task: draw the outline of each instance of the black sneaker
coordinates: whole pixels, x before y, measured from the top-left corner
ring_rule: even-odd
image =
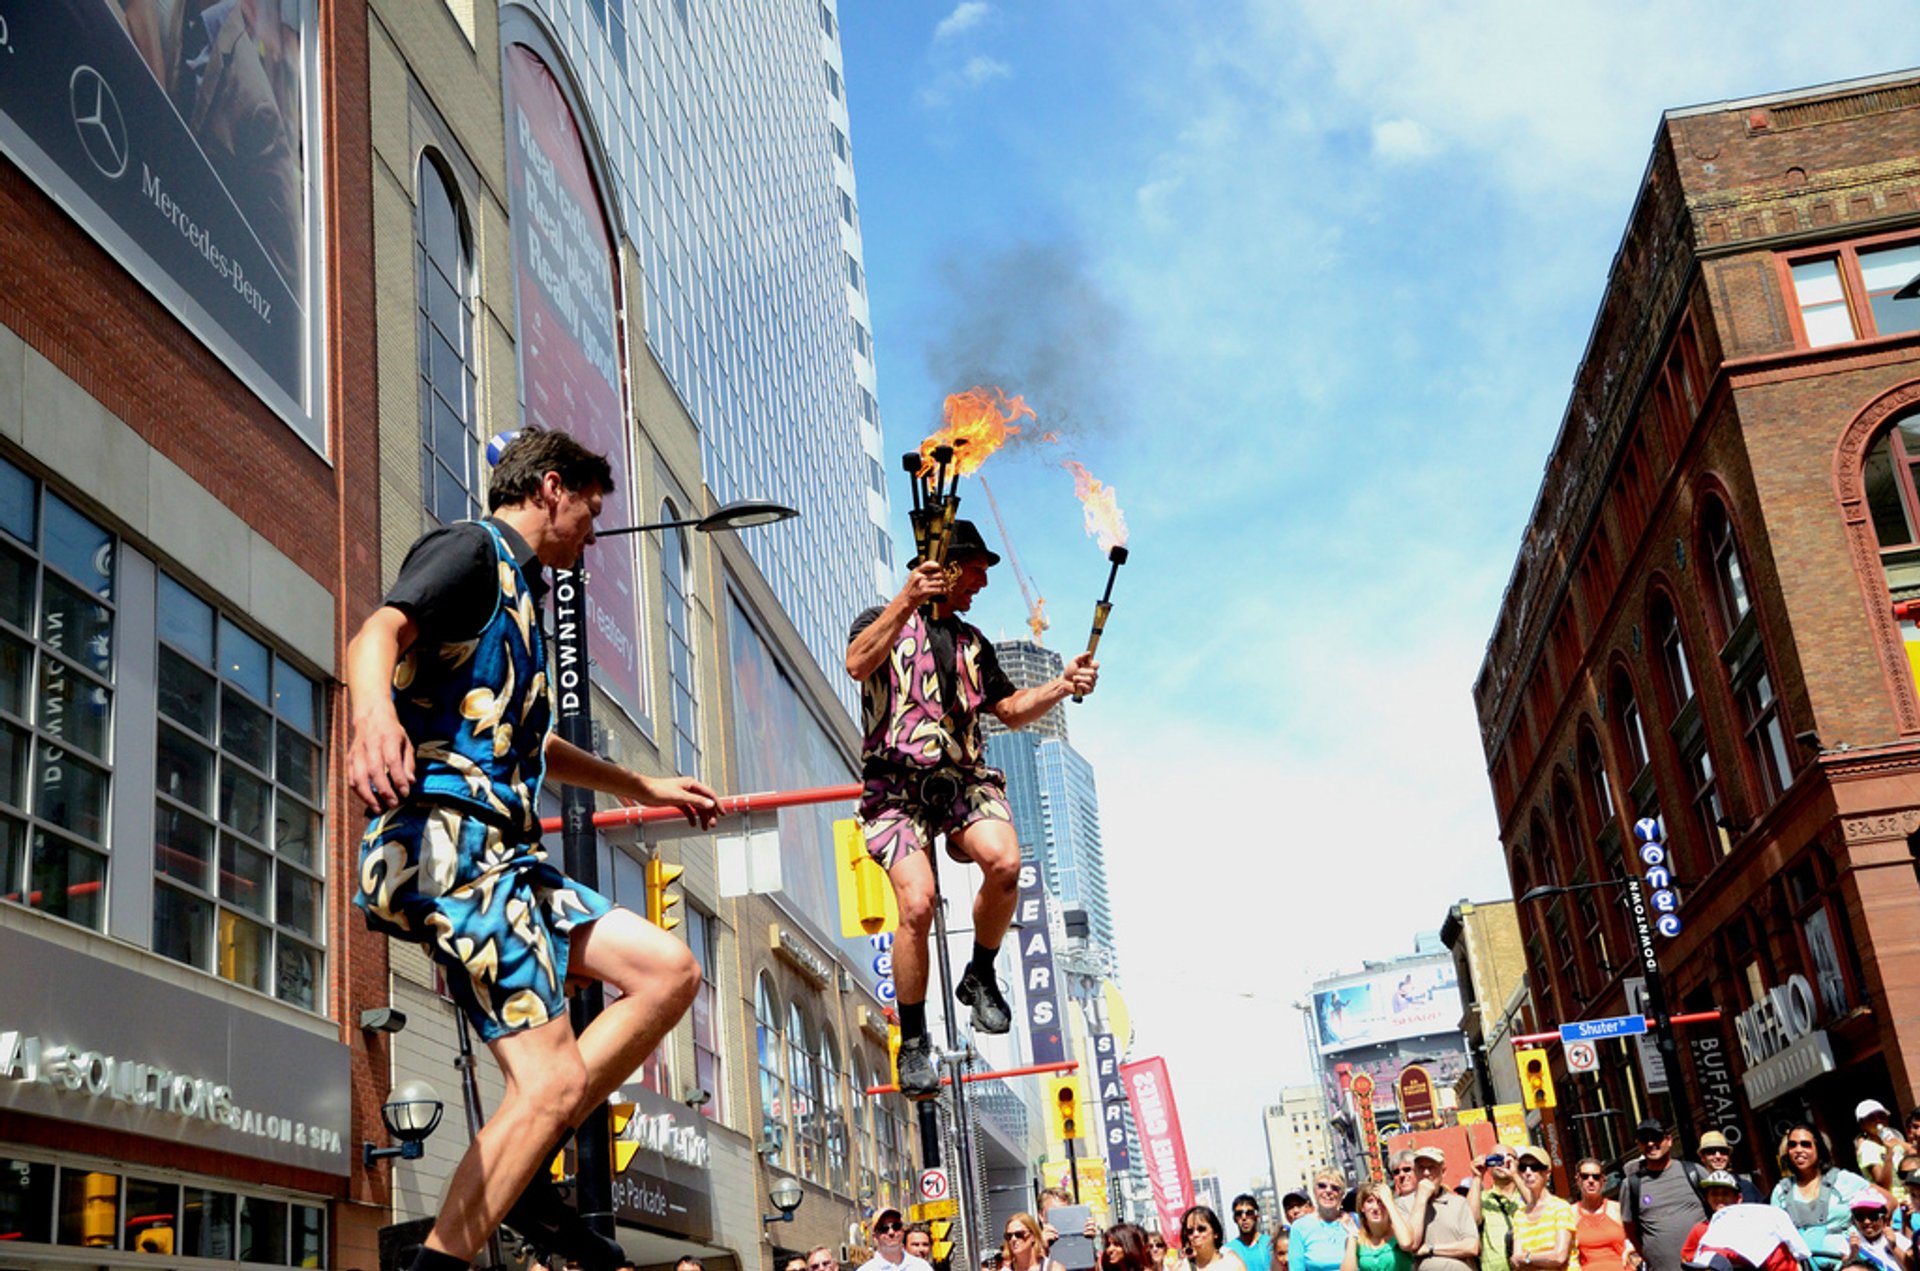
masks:
[[[972,1027],[981,1033],[997,1035],[1009,1033],[1011,1023],[1011,1010],[994,979],[979,976],[970,966],[956,990],[956,997],[959,1002],[970,1007]]]
[[[583,1271],[613,1271],[633,1264],[622,1247],[615,1241],[593,1230],[566,1201],[543,1166],[505,1216],[504,1223],[543,1255],[557,1254],[579,1264]]]
[[[898,1053],[897,1065],[900,1091],[906,1097],[916,1100],[931,1098],[938,1094],[940,1082],[933,1058],[930,1036],[923,1036],[902,1040]]]

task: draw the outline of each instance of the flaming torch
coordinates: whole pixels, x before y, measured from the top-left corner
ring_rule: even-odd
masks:
[[[910,477],[912,495],[911,522],[918,557],[944,566],[959,505],[958,486],[960,477],[976,472],[987,458],[1022,431],[1016,420],[1035,416],[1019,395],[1010,397],[997,388],[975,387],[945,398],[942,428],[922,442],[919,449],[902,456],[901,464]],[[944,616],[944,594],[933,601],[933,616]]]
[[[1111,595],[1119,567],[1127,561],[1129,553],[1126,544],[1128,530],[1112,489],[1095,478],[1079,463],[1069,460],[1063,465],[1075,475],[1075,495],[1083,505],[1085,531],[1107,550],[1110,569],[1104,592],[1096,605],[1086,652],[1091,655],[1096,652],[1112,607]],[[1073,701],[1083,701],[1082,695],[1075,694]]]

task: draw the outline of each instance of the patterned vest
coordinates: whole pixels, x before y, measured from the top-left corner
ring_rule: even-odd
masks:
[[[429,646],[416,642],[394,669],[393,698],[399,720],[414,744],[416,764],[415,795],[427,802],[459,806],[502,828],[537,834],[538,795],[544,771],[544,745],[552,717],[543,633],[531,593],[500,532],[490,524],[479,522],[491,538],[497,565],[497,598],[491,617],[476,637]]]
[[[951,712],[946,702],[926,619],[916,610],[904,625],[887,658],[863,683],[864,756],[868,762],[896,768],[930,769],[947,765],[967,769],[980,766],[984,754],[977,720],[984,695],[977,655],[985,636],[969,624],[960,623],[955,638],[955,700]]]

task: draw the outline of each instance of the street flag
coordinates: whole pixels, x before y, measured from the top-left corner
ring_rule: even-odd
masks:
[[[1170,1246],[1178,1247],[1181,1215],[1193,1202],[1192,1182],[1186,1150],[1165,1060],[1155,1057],[1121,1065],[1120,1071],[1134,1116],[1144,1158],[1143,1162],[1160,1217],[1162,1234]]]

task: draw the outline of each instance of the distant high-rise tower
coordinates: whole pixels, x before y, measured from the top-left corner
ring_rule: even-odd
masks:
[[[1064,658],[1058,653],[1031,640],[996,641],[995,649],[1003,669],[1018,688],[1030,688],[1060,676],[1064,670]],[[1055,738],[1063,742],[1068,740],[1067,716],[1063,706],[1058,704],[1023,730],[1037,736]],[[1008,731],[994,717],[986,714],[983,718],[984,732],[990,736]]]

